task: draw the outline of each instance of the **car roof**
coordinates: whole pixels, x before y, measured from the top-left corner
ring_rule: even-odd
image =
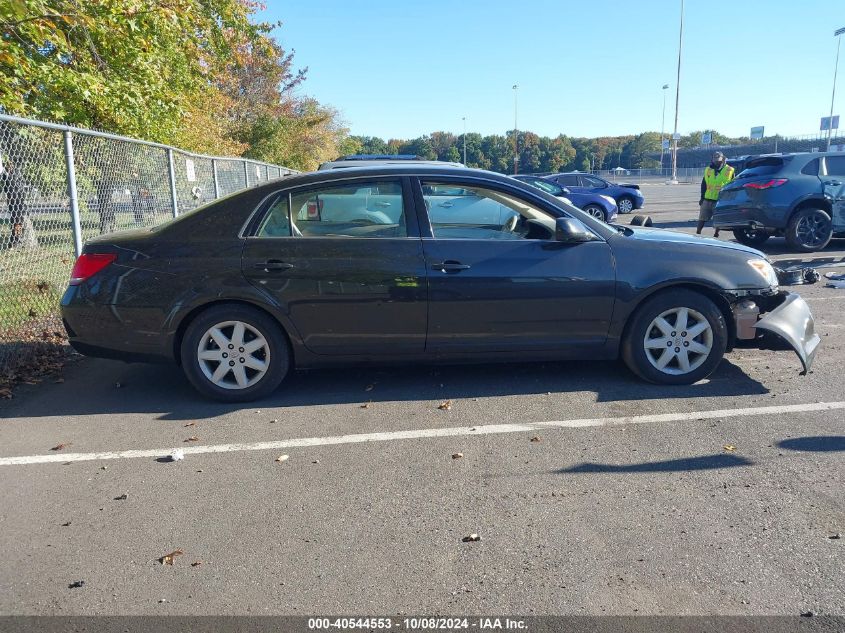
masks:
[[[456,167],[464,167],[459,163],[413,158],[405,158],[388,157],[384,158],[355,158],[350,160],[340,159],[319,164],[318,171],[327,171],[335,169],[346,169],[366,166],[389,165],[401,165],[410,164],[419,165],[423,164],[434,165],[446,165]]]

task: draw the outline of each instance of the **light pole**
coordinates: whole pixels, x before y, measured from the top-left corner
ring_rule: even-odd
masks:
[[[841,35],[845,32],[845,28],[841,28],[835,31],[834,35],[837,39],[837,50],[834,75],[831,101],[830,116],[828,123],[827,148],[827,151],[830,151],[832,130],[833,126],[833,116],[836,81],[837,76],[839,55],[841,39]]]
[[[679,49],[677,71],[676,94],[674,130],[672,142],[672,177],[671,182],[677,184],[677,150],[678,118],[679,93],[681,66],[683,29],[684,0],[681,0],[680,28],[679,31]]]
[[[462,117],[463,125],[463,162],[466,167],[467,160],[466,151],[467,153],[466,146],[466,116]]]
[[[662,120],[661,127],[661,156],[660,163],[661,175],[662,177],[662,172],[664,160],[664,151],[665,129],[665,119],[666,97],[666,91],[669,87],[669,84],[664,84],[662,88],[663,100]]]
[[[514,84],[512,88],[514,92],[514,174],[518,174],[518,136],[517,113],[517,106],[518,84]]]

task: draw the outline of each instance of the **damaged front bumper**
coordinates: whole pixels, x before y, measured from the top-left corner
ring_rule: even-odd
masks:
[[[763,333],[773,334],[795,351],[801,361],[803,369],[802,375],[807,374],[812,366],[821,338],[815,333],[813,316],[807,303],[801,296],[795,293],[781,291],[775,295],[767,297],[746,297],[734,304],[733,309],[736,328],[736,336],[738,340],[763,340]],[[760,306],[754,301],[759,299]]]

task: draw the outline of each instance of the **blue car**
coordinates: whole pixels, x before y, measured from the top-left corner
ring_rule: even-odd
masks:
[[[573,192],[589,193],[607,195],[615,199],[620,214],[629,213],[644,206],[644,198],[637,184],[614,184],[594,175],[576,172],[554,174],[544,177],[548,180],[568,189]]]
[[[589,193],[574,192],[567,188],[563,188],[555,183],[540,177],[528,175],[518,175],[513,178],[533,186],[551,195],[565,200],[593,216],[607,223],[614,221],[617,217],[617,205],[614,199],[608,195]]]

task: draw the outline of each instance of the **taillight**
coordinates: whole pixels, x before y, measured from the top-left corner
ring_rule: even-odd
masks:
[[[92,253],[90,254],[83,254],[78,257],[72,270],[69,285],[78,285],[99,272],[117,259],[115,254],[102,254]]]
[[[786,183],[788,179],[781,179],[772,179],[766,182],[754,182],[748,183],[743,185],[744,188],[748,188],[752,189],[763,190],[771,188],[780,186]]]

